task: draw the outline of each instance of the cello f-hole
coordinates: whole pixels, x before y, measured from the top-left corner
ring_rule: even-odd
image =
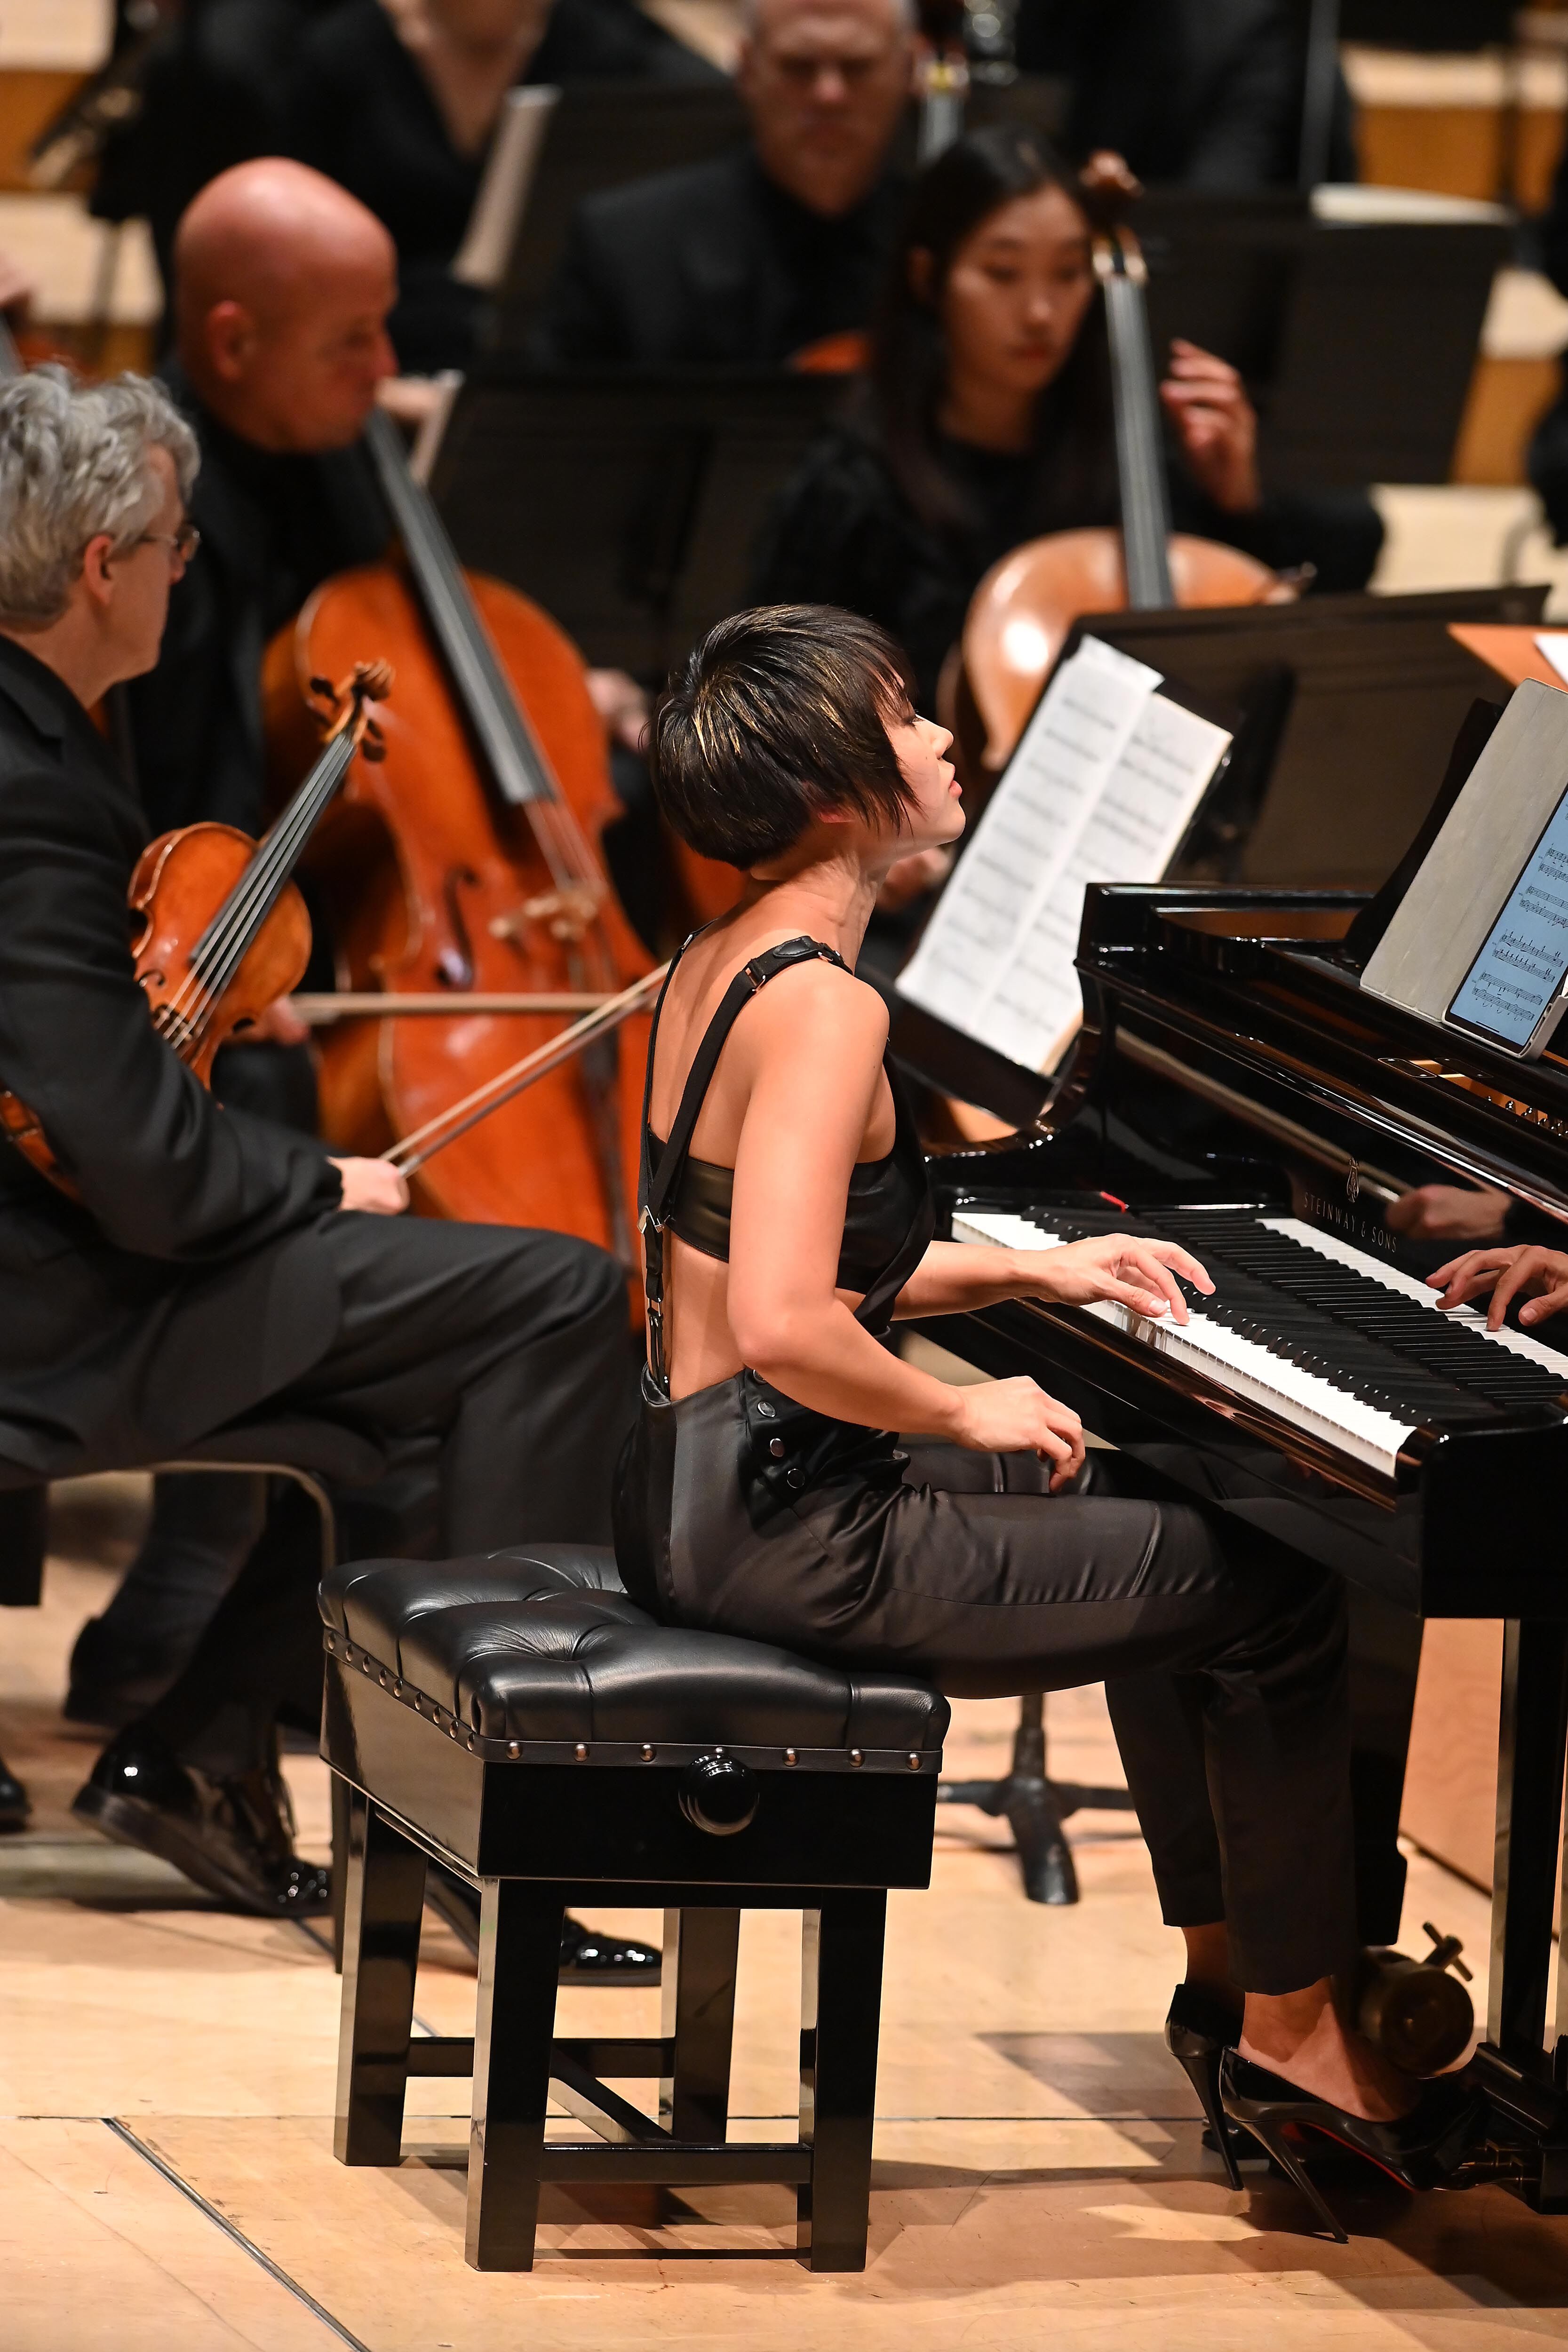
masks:
[[[463,864],[450,869],[444,877],[443,893],[451,940],[438,953],[436,967],[437,977],[443,985],[465,991],[473,987],[476,971],[471,939],[458,896],[460,887],[478,887],[479,877],[472,868]]]

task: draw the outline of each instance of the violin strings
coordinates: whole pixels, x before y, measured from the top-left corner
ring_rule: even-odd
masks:
[[[323,803],[320,786],[328,780],[322,771],[331,766],[333,785],[346,762],[322,761],[274,829],[267,835],[207,931],[196,943],[185,982],[168,1003],[176,1015],[200,1024],[222,992],[254,939],[255,923],[285,878]]]
[[[264,839],[209,929],[196,943],[185,979],[161,1010],[184,1025],[194,1045],[253,940],[257,925],[279,894],[322,808],[347,769],[355,746],[346,734],[335,738],[275,826]]]

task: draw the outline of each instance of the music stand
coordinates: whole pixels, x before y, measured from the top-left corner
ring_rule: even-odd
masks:
[[[1277,373],[1263,409],[1259,446],[1261,471],[1276,488],[1358,487],[1367,482],[1441,482],[1448,479],[1495,274],[1510,258],[1513,236],[1509,218],[1494,209],[1492,218],[1377,220],[1319,216],[1302,246],[1283,328]],[[1344,207],[1378,194],[1345,191]],[[1317,202],[1340,205],[1340,192],[1326,192]]]
[[[581,83],[563,88],[549,117],[510,258],[496,291],[486,331],[487,347],[501,356],[522,352],[563,248],[574,213],[581,202],[602,190],[715,156],[747,137],[747,117],[733,87],[726,81],[661,84],[609,81]]]
[[[1244,717],[1216,834],[1173,867],[1173,878],[1375,890],[1387,877],[1423,819],[1471,702],[1496,688],[1495,673],[1449,635],[1450,622],[1538,622],[1548,593],[1544,586],[1508,586],[1406,594],[1309,596],[1294,605],[1107,615],[1076,623],[1062,658],[1090,633]],[[1259,703],[1266,703],[1267,741],[1258,744]]]
[[[492,367],[468,380],[457,397],[432,475],[431,490],[464,564],[503,579],[541,603],[595,665],[623,667],[648,685],[662,684],[671,667],[714,622],[744,606],[752,552],[768,505],[844,393],[843,379],[826,375],[717,371],[647,374],[613,371],[542,377]]]
[[[1258,408],[1264,477],[1279,488],[1358,487],[1368,481],[1440,482],[1448,479],[1494,276],[1510,257],[1512,226],[1500,208],[1380,190],[1258,191],[1243,194],[1154,186],[1139,204],[1133,220],[1148,261],[1150,327],[1160,362],[1175,334],[1225,357],[1243,373]]]

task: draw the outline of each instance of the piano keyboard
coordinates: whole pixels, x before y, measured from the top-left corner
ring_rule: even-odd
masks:
[[[1436,1290],[1348,1244],[1289,1217],[1258,1217],[1236,1211],[1183,1211],[1136,1220],[1137,1231],[1176,1242],[1205,1264],[1217,1288],[1212,1299],[1188,1289],[1189,1323],[1146,1318],[1109,1301],[1079,1308],[1296,1427],[1391,1477],[1410,1434],[1426,1420],[1475,1417],[1491,1407],[1560,1401],[1568,1394],[1568,1354],[1520,1331],[1488,1331],[1483,1312],[1470,1307],[1443,1315]],[[1032,1249],[1051,1247],[1111,1226],[1050,1211],[1040,1217],[966,1208],[954,1216],[953,1239]]]

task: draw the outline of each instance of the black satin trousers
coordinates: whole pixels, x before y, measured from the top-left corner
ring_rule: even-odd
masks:
[[[994,1696],[1105,1682],[1116,1734],[1169,1925],[1228,1924],[1235,1981],[1258,1992],[1289,1992],[1345,1968],[1357,1948],[1345,1601],[1338,1580],[1215,1511],[1151,1490],[1147,1475],[1121,1454],[1094,1452],[1077,1491],[1052,1496],[1034,1456],[994,1456],[826,1422],[745,1373],[672,1404],[647,1391],[616,1480],[616,1551],[626,1587],[666,1621],[736,1633],[821,1657],[924,1677],[952,1696]]]

